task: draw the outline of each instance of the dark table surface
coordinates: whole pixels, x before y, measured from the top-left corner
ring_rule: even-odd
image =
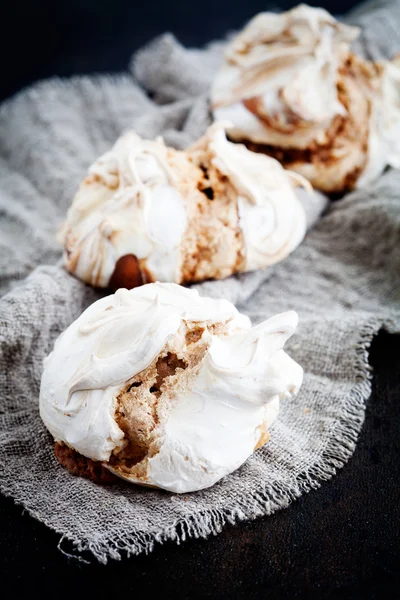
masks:
[[[131,558],[103,566],[93,562],[87,565],[67,557],[57,549],[59,536],[25,513],[8,498],[0,497],[0,555],[1,591],[12,592],[15,599],[37,591],[42,598],[61,597],[70,593],[81,599],[86,592],[92,597],[109,597],[116,594],[146,594],[147,599],[162,595],[168,598],[359,598],[398,597],[400,580],[400,505],[399,501],[400,445],[400,337],[381,332],[372,344],[370,358],[374,371],[372,395],[367,403],[366,418],[354,456],[333,479],[275,515],[225,528],[219,536],[206,540],[189,540],[180,546],[170,543],[157,547],[151,555]],[[199,45],[241,25],[255,13],[272,3],[253,0],[243,2],[203,0],[200,4],[171,2],[85,1],[72,0],[58,5],[52,1],[13,2],[1,8],[3,34],[0,38],[0,49],[4,67],[0,83],[0,97],[5,98],[31,82],[47,76],[125,70],[132,51],[157,34],[171,29],[184,44]],[[353,3],[331,2],[321,3],[335,13],[343,12]],[[286,8],[295,3],[280,1],[279,5]]]

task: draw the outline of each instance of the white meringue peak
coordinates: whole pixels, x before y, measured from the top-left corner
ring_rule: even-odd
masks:
[[[303,370],[283,350],[284,344],[297,328],[297,315],[293,311],[277,315],[254,327],[246,316],[239,313],[229,301],[199,297],[198,292],[173,284],[154,283],[129,291],[123,289],[94,303],[57,339],[53,351],[45,361],[40,394],[40,414],[45,424],[57,442],[62,442],[90,459],[97,461],[120,477],[134,483],[162,488],[179,494],[208,487],[240,466],[256,448],[261,435],[277,417],[280,399],[296,394],[302,384]],[[130,469],[118,461],[118,454],[128,443],[127,435],[117,423],[120,397],[138,377],[145,381],[159,359],[172,349],[177,353],[180,361],[187,361],[187,366],[165,380],[156,399],[151,394],[152,410],[157,410],[157,421],[151,433],[152,450]],[[189,341],[187,334],[195,328],[201,334],[195,342]],[[134,387],[129,399],[133,407],[138,400],[136,394],[140,387]],[[194,352],[198,358],[193,363]]]

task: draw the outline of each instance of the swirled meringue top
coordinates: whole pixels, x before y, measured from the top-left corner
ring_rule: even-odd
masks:
[[[279,400],[296,392],[302,383],[302,368],[283,351],[284,342],[293,334],[297,324],[297,315],[293,311],[276,316],[255,327],[227,301],[200,297],[197,292],[172,284],[154,283],[129,291],[123,289],[94,303],[57,339],[53,351],[45,361],[40,397],[40,414],[45,424],[56,440],[67,444],[89,458],[100,461],[118,475],[134,482],[163,488],[177,492],[186,492],[209,486],[241,465],[253,451],[259,437],[259,427],[269,425],[276,417]],[[204,329],[200,342],[205,348],[200,362],[184,382],[186,371],[181,374],[173,395],[165,399],[163,393],[159,400],[168,406],[159,428],[157,453],[144,459],[145,475],[117,471],[108,462],[112,453],[124,444],[124,433],[117,424],[115,414],[118,395],[136,375],[146,369],[171,340],[185,353],[184,328],[194,323]],[[223,333],[215,328],[215,324],[223,324]]]
[[[112,150],[102,156],[90,167],[88,176],[81,185],[70,208],[64,228],[67,268],[82,279],[100,287],[107,287],[119,257],[132,253],[140,260],[144,260],[154,279],[177,281],[180,265],[180,243],[186,227],[186,214],[184,201],[175,184],[178,175],[168,164],[166,147],[161,139],[153,141],[143,140],[132,131],[119,138]]]
[[[338,99],[337,85],[338,79],[338,67],[349,52],[350,44],[358,35],[359,29],[339,23],[324,9],[301,5],[289,11],[281,13],[261,13],[255,16],[227,48],[223,66],[213,82],[211,100],[215,118],[230,120],[234,126],[228,130],[231,137],[282,147],[306,148],[312,140],[324,144],[326,129],[335,116],[345,114],[345,109]]]
[[[224,175],[228,178],[236,190],[239,215],[239,225],[242,232],[244,244],[244,270],[248,271],[266,267],[278,262],[290,254],[303,239],[306,231],[306,218],[304,209],[294,190],[296,186],[302,187],[311,193],[312,189],[307,180],[293,172],[284,169],[278,161],[266,155],[251,152],[243,144],[233,144],[226,139],[225,129],[229,129],[230,123],[216,123],[208,129],[209,148],[212,158],[212,164]]]
[[[336,192],[367,185],[381,173],[387,165],[397,167],[400,163],[400,147],[398,129],[400,110],[400,66],[398,58],[391,61],[370,62],[351,54],[350,44],[359,34],[359,29],[339,22],[325,10],[304,5],[279,14],[262,13],[253,18],[227,48],[223,65],[215,78],[211,92],[211,102],[215,120],[228,119],[232,124],[228,130],[230,138],[265,145],[265,150],[280,157],[285,165],[308,178],[312,184],[325,191]]]

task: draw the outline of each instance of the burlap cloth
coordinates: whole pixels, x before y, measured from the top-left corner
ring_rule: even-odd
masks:
[[[29,513],[61,534],[61,538],[76,555],[88,549],[101,561],[151,550],[156,542],[217,533],[225,524],[272,513],[331,477],[352,455],[364,418],[365,403],[371,391],[367,351],[374,334],[383,326],[392,332],[400,330],[400,172],[388,171],[373,185],[332,204],[295,253],[273,269],[198,286],[202,292],[231,299],[256,322],[278,312],[294,308],[300,315],[300,326],[288,350],[305,369],[305,382],[297,399],[283,403],[280,419],[273,427],[270,443],[258,451],[237,471],[207,490],[182,496],[126,485],[104,488],[70,474],[59,466],[53,454],[53,443],[38,415],[38,397],[43,358],[51,349],[57,335],[75,319],[99,294],[68,275],[57,265],[61,252],[54,234],[67,209],[76,186],[91,161],[108,148],[123,131],[132,127],[146,137],[163,134],[167,142],[181,148],[203,132],[209,122],[207,88],[221,55],[221,43],[201,51],[184,49],[168,34],[137,54],[131,65],[138,84],[131,75],[46,81],[16,96],[0,108],[0,268],[3,297],[0,301],[0,490],[28,509]],[[367,27],[358,48],[375,58],[400,51],[400,3],[375,2],[353,14],[352,21]]]

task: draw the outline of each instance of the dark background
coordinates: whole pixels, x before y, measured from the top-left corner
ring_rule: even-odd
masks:
[[[100,72],[120,71],[126,69],[132,52],[154,37],[168,30],[174,33],[183,44],[197,46],[224,35],[227,31],[239,28],[255,14],[260,11],[279,7],[286,9],[294,6],[298,3],[282,0],[275,2],[260,0],[72,0],[57,2],[53,0],[4,0],[0,4],[0,52],[2,73],[0,77],[0,99],[5,98],[30,83],[47,77]],[[357,3],[350,0],[331,0],[323,2],[308,2],[314,6],[322,6],[336,14],[343,13]]]
[[[366,419],[354,457],[335,478],[275,515],[235,526],[227,526],[219,536],[206,540],[191,540],[179,546],[170,543],[157,547],[153,554],[110,563],[105,567],[94,563],[85,565],[68,558],[56,549],[60,537],[32,518],[9,499],[0,496],[0,589],[5,597],[24,597],[36,592],[43,598],[73,596],[99,598],[124,595],[133,599],[138,596],[176,598],[352,598],[399,598],[400,538],[399,476],[400,469],[400,336],[390,336],[382,331],[371,347],[371,363],[374,368],[373,393],[367,404]],[[39,0],[35,2],[10,2],[0,8],[2,72],[0,78],[0,98],[6,98],[32,82],[47,77],[124,70],[133,51],[154,36],[170,30],[186,45],[200,45],[240,26],[258,11],[278,5],[255,0],[235,1],[170,2],[105,0],[57,2]],[[354,3],[330,1],[321,4],[336,14],[342,13]],[[296,3],[281,1],[278,6],[286,9]]]

